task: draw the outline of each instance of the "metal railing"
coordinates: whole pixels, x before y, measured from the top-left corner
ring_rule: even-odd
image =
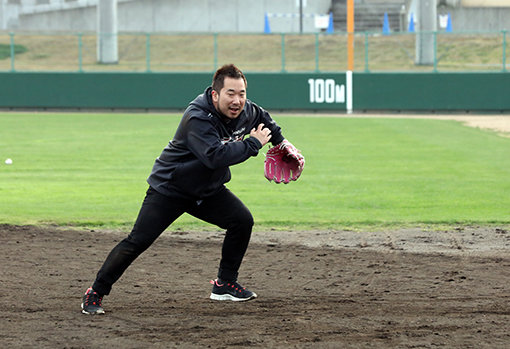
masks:
[[[204,72],[213,71],[224,63],[235,63],[245,71],[258,72],[341,72],[347,70],[347,33],[322,33],[300,34],[289,33],[269,34],[239,34],[217,33],[212,34],[152,33],[148,34],[118,33],[118,59],[117,64],[102,64],[97,61],[97,33],[24,33],[0,32],[0,71],[9,72],[42,71],[85,72]],[[417,36],[425,33],[393,33],[387,34],[368,32],[355,34],[355,72],[404,72],[409,71],[432,72],[461,71],[490,71],[507,72],[509,68],[507,58],[510,52],[507,44],[508,36],[506,31],[493,32],[452,33],[440,32],[429,32],[433,37],[433,62],[426,64],[416,64],[416,44]]]

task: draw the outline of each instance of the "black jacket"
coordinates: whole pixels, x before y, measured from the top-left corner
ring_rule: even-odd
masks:
[[[229,166],[240,163],[257,154],[263,145],[254,137],[243,138],[261,123],[271,130],[271,142],[274,146],[284,140],[280,127],[275,123],[267,112],[248,99],[245,104],[244,109],[236,119],[231,120],[220,114],[213,105],[210,86],[191,103],[185,111],[174,137],[164,149],[161,154],[156,160],[151,173],[147,180],[150,186],[163,195],[185,197],[193,199],[200,199],[214,194],[221,190],[231,178]]]

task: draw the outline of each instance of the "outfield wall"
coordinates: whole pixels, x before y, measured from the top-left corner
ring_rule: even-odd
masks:
[[[0,98],[0,108],[39,108],[128,109],[184,109],[192,99],[210,84],[212,73],[75,73],[5,72],[0,74],[1,89]],[[510,111],[510,73],[353,73],[352,103],[354,111],[484,111],[490,112]],[[349,93],[345,73],[247,73],[249,99],[270,110],[346,111]]]

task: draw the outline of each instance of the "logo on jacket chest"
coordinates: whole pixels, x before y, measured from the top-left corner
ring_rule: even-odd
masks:
[[[244,132],[246,129],[244,126],[243,128],[233,131],[231,136],[228,136],[224,137],[221,139],[221,143],[224,144],[232,142],[237,142],[242,141],[245,135]]]

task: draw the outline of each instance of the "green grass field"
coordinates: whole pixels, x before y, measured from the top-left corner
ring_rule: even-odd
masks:
[[[368,226],[436,226],[458,224],[510,224],[510,139],[499,136],[493,132],[466,127],[457,122],[421,119],[302,117],[279,116],[273,116],[282,127],[285,136],[301,149],[306,158],[306,167],[300,180],[287,185],[270,183],[263,176],[263,154],[242,164],[232,167],[233,179],[228,185],[252,210],[258,229],[341,229]],[[73,225],[111,229],[127,229],[134,222],[147,187],[146,180],[154,160],[171,138],[180,119],[177,114],[151,114],[37,113],[0,113],[0,223]],[[173,227],[180,229],[199,229],[212,227],[184,215]],[[6,157],[14,160],[12,165],[3,164]]]

